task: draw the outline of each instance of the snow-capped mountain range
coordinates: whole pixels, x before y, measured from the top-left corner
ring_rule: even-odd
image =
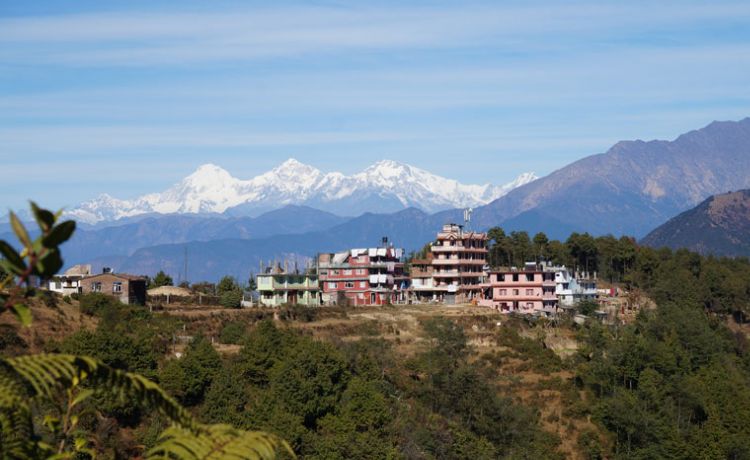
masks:
[[[338,172],[324,173],[314,167],[289,159],[272,170],[248,180],[237,179],[221,167],[211,164],[204,164],[183,180],[161,193],[151,193],[132,200],[122,200],[103,194],[67,212],[70,217],[91,224],[151,213],[167,214],[180,213],[223,213],[233,216],[247,215],[252,216],[287,205],[305,205],[341,215],[353,216],[368,212],[392,212],[408,207],[415,207],[428,212],[486,204],[504,195],[515,188],[537,179],[534,173],[524,173],[506,185],[466,185],[409,165],[389,160],[380,161],[359,173],[348,176]]]

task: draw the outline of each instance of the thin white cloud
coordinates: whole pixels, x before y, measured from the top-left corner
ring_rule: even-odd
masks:
[[[483,46],[491,38],[495,48],[528,52],[538,49],[559,49],[572,40],[591,38],[592,34],[616,34],[679,26],[714,20],[739,20],[750,17],[750,5],[743,3],[715,5],[679,2],[648,6],[648,14],[643,14],[643,4],[606,4],[598,3],[554,3],[514,6],[496,4],[422,8],[415,7],[361,8],[281,8],[211,14],[181,13],[111,13],[49,17],[27,17],[0,20],[0,44],[17,46],[3,46],[0,55],[5,62],[108,66],[113,65],[168,65],[218,61],[237,61],[358,50],[379,50],[468,46]]]
[[[530,60],[482,66],[472,63],[452,69],[445,67],[404,66],[397,70],[391,67],[355,70],[330,69],[288,73],[281,71],[243,77],[215,76],[157,83],[145,82],[71,91],[0,96],[0,117],[56,118],[87,117],[120,122],[145,118],[176,122],[213,117],[260,116],[277,113],[307,115],[325,112],[387,111],[404,113],[473,107],[519,109],[589,106],[606,99],[608,104],[666,104],[678,102],[705,102],[725,98],[743,99],[750,81],[750,62],[738,58],[750,54],[750,43],[705,47],[629,49],[580,53],[542,60]]]
[[[389,132],[273,132],[247,133],[240,129],[215,128],[203,126],[163,127],[141,126],[105,126],[87,125],[41,126],[0,129],[0,144],[5,152],[16,154],[23,152],[70,152],[74,151],[78,154],[126,149],[179,147],[190,148],[204,148],[208,147],[233,148],[310,145],[327,145],[404,140],[410,138],[409,134]]]
[[[0,158],[15,160],[0,171],[6,190],[17,172],[32,170],[70,185],[84,177],[104,177],[112,160],[135,154],[144,164],[131,176],[136,183],[141,170],[159,170],[158,158],[178,159],[187,151],[193,159],[224,159],[249,152],[270,162],[292,151],[329,158],[348,155],[431,159],[457,152],[505,167],[527,161],[538,174],[587,154],[603,151],[618,139],[668,137],[703,125],[716,118],[735,119],[750,115],[750,37],[742,26],[750,21],[750,2],[544,2],[393,6],[279,7],[211,13],[128,12],[0,19]],[[488,168],[473,168],[477,183],[490,180]]]

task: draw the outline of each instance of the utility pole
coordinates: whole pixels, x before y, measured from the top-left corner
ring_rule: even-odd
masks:
[[[183,277],[182,281],[187,283],[188,281],[187,277],[188,267],[188,249],[186,244],[184,247],[184,262],[183,273]]]

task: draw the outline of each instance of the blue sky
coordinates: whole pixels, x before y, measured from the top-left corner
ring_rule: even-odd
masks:
[[[326,171],[355,172],[380,159],[396,159],[468,183],[505,183],[526,170],[543,175],[587,155],[602,152],[620,139],[669,139],[713,121],[750,117],[750,2],[603,2],[334,2],[51,1],[0,3],[0,207],[20,208],[30,198],[50,207],[72,206],[103,191],[122,198],[163,190],[206,162],[218,163],[238,177],[249,179],[291,156]]]

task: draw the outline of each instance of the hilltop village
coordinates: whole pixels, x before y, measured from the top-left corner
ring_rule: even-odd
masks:
[[[609,290],[598,290],[596,273],[588,273],[541,260],[528,261],[521,266],[490,267],[487,256],[490,237],[487,233],[467,230],[464,225],[448,223],[439,230],[434,241],[425,246],[421,253],[408,257],[405,249],[396,247],[385,236],[377,247],[347,249],[339,252],[317,254],[307,268],[290,267],[288,262],[262,264],[256,279],[256,289],[246,290],[240,303],[245,307],[261,306],[268,307],[295,306],[315,307],[326,306],[372,306],[417,304],[438,305],[471,305],[490,308],[500,312],[551,317],[563,312],[572,310],[582,301],[597,302],[601,294],[608,294]],[[73,268],[48,283],[49,290],[65,295],[75,294],[102,293],[117,297],[124,303],[144,304],[148,296],[171,295],[177,297],[190,294],[183,288],[163,288],[147,289],[147,277],[114,272],[108,269],[94,275],[89,264]]]
[[[515,458],[513,452],[529,452],[524,458],[630,458],[633,451],[640,458],[741,458],[750,435],[746,424],[733,424],[750,412],[748,393],[747,299],[750,264],[746,259],[721,259],[688,252],[639,246],[633,238],[572,233],[565,241],[494,227],[480,233],[466,225],[444,224],[420,251],[407,253],[384,237],[378,245],[316,254],[302,270],[295,261],[269,262],[245,283],[224,275],[217,283],[173,281],[163,270],[151,278],[106,270],[95,275],[90,265],[79,265],[58,276],[60,242],[71,236],[75,226],[70,220],[55,226],[52,212],[35,209],[42,234],[33,242],[17,218],[14,229],[24,245],[23,257],[5,242],[5,284],[15,282],[3,295],[13,311],[0,322],[0,345],[7,383],[3,392],[23,404],[25,388],[33,386],[27,374],[6,370],[37,359],[40,370],[30,378],[54,382],[61,370],[84,366],[84,378],[94,366],[105,370],[102,391],[110,390],[111,375],[136,379],[132,392],[139,394],[146,382],[165,402],[241,439],[253,437],[258,429],[284,440],[303,458]],[[94,398],[75,413],[103,413],[82,422],[92,434],[105,422],[113,428],[95,448],[113,458],[138,458],[155,443],[151,428],[158,413],[131,412]],[[652,433],[654,426],[659,435],[633,439],[633,433]],[[52,280],[41,290],[32,277]],[[708,423],[729,427],[718,435]],[[14,302],[27,296],[29,306]]]

